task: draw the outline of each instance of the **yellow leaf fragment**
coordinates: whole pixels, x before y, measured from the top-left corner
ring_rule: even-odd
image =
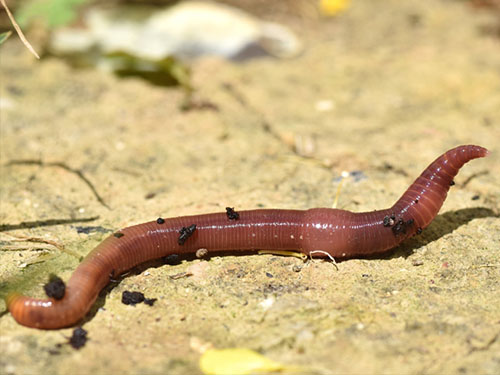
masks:
[[[307,260],[307,256],[306,254],[295,251],[281,250],[258,250],[258,254],[261,255],[269,254],[274,255],[288,256],[292,257],[296,257],[303,260]]]
[[[258,353],[249,349],[243,348],[229,348],[227,349],[210,349],[205,352],[200,359],[200,367],[203,373],[207,375],[242,375],[264,373],[273,373],[285,371],[285,366],[277,362],[273,361]]]
[[[350,4],[350,0],[320,0],[319,6],[321,14],[328,16],[333,16],[343,11],[348,8]]]

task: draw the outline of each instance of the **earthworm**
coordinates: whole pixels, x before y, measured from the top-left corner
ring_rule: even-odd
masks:
[[[437,215],[460,168],[467,162],[473,159],[486,156],[489,152],[480,146],[466,145],[449,150],[428,166],[391,208],[376,211],[355,213],[341,209],[321,208],[301,210],[262,209],[237,212],[228,207],[226,212],[162,219],[132,226],[119,230],[107,238],[87,255],[76,269],[67,283],[64,296],[60,299],[35,299],[16,294],[7,295],[7,306],[15,320],[22,325],[43,329],[57,329],[73,325],[86,315],[95,301],[101,289],[114,277],[143,262],[173,254],[193,254],[200,249],[211,251],[233,251],[265,249],[278,250],[295,250],[306,254],[319,249],[326,255],[341,258],[378,254],[396,246],[409,237],[420,233]]]

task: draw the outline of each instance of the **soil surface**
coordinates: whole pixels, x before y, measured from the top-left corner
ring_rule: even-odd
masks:
[[[166,265],[158,261],[133,271],[104,291],[82,324],[90,340],[79,351],[67,344],[73,329],[43,331],[19,326],[7,311],[0,316],[0,374],[112,374],[197,374],[201,347],[248,347],[286,365],[301,366],[309,373],[331,374],[498,374],[500,370],[500,146],[500,38],[489,31],[498,27],[494,12],[459,1],[354,1],[346,12],[328,19],[271,15],[267,18],[287,24],[304,39],[305,51],[293,60],[265,58],[237,64],[214,58],[202,58],[191,64],[196,101],[211,104],[182,111],[183,90],[155,86],[136,78],[121,79],[97,70],[76,70],[54,57],[35,61],[14,36],[1,47],[1,82],[0,285],[2,293],[13,290],[41,298],[50,273],[67,280],[83,256],[116,229],[158,218],[221,211],[228,205],[237,209],[331,207],[342,171],[357,171],[344,181],[337,207],[359,212],[389,207],[430,162],[446,150],[461,144],[478,144],[491,150],[490,157],[472,161],[461,170],[439,215],[423,233],[382,257],[341,261],[337,269],[329,262],[317,260],[304,265],[299,258],[270,255],[225,256]],[[139,291],[158,301],[152,306],[121,304],[124,290]],[[187,271],[193,276],[174,278],[169,277]]]

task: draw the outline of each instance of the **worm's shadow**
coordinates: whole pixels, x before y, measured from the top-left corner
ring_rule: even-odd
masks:
[[[467,208],[454,211],[451,211],[438,215],[428,227],[424,229],[421,235],[409,239],[404,242],[393,251],[384,256],[384,255],[373,258],[390,259],[398,257],[402,257],[406,258],[412,255],[415,250],[432,242],[452,232],[461,226],[466,224],[474,219],[489,217],[500,217],[500,215],[488,208],[482,207],[476,207],[472,208]]]
[[[122,281],[128,277],[141,274],[143,272],[148,269],[162,267],[164,266],[180,264],[184,260],[193,260],[198,258],[193,254],[187,254],[176,256],[171,257],[164,257],[145,262],[138,265],[121,275],[117,276],[101,290],[97,299],[89,311],[77,324],[81,326],[92,320],[97,313],[99,309],[104,307],[107,298],[112,290],[118,286]]]

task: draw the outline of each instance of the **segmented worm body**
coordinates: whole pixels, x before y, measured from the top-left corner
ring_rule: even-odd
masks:
[[[143,262],[172,254],[193,254],[201,248],[211,251],[230,251],[263,249],[284,250],[296,250],[307,254],[315,250],[321,250],[334,257],[353,257],[380,253],[396,246],[409,237],[419,233],[434,219],[443,203],[458,171],[469,160],[486,156],[489,151],[479,146],[467,145],[451,149],[431,163],[392,207],[384,210],[356,213],[338,209],[318,208],[303,211],[294,210],[263,209],[237,212],[227,207],[227,212],[162,219],[122,229],[106,239],[87,255],[74,272],[67,284],[63,299],[35,299],[15,294],[7,297],[8,308],[16,321],[25,326],[47,329],[55,329],[73,325],[85,315],[95,301],[99,292],[112,278]]]

